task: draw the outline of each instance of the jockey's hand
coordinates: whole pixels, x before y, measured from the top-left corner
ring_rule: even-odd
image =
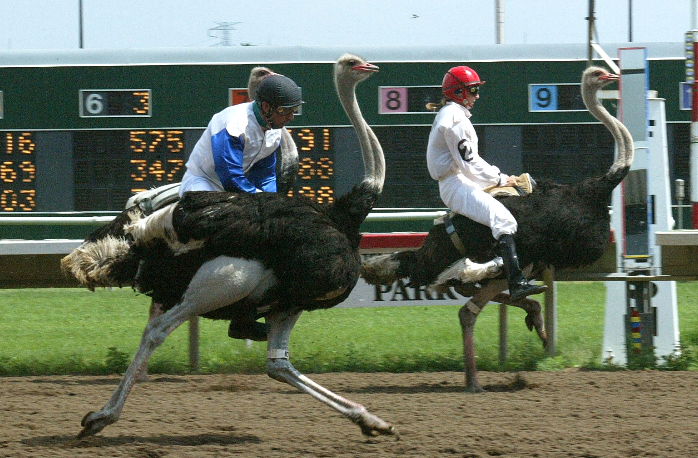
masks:
[[[501,186],[516,186],[517,184],[517,176],[509,175],[511,176],[508,176],[506,182]]]

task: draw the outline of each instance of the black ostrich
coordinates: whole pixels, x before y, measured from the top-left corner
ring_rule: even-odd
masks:
[[[284,126],[281,130],[282,139],[277,159],[277,193],[286,194],[292,189],[298,174],[299,164],[297,147],[289,131]],[[178,200],[179,183],[174,185],[168,185],[155,189],[142,192],[131,197],[126,204],[127,209],[137,204],[146,215],[162,207]],[[262,66],[252,67],[248,80],[247,91],[249,101],[254,101],[258,87],[264,78],[275,73],[269,68]],[[247,326],[238,326],[246,329],[238,330],[234,324],[231,327],[231,336],[248,334],[254,329],[263,328],[263,325],[258,325],[249,317]],[[162,305],[152,300],[149,312],[149,321],[163,314]],[[142,366],[137,381],[146,381],[148,377],[148,367],[147,363]],[[121,227],[130,222],[129,218],[120,219]],[[118,229],[119,235],[123,235],[122,229]],[[117,228],[111,227],[112,234]]]
[[[344,54],[335,65],[335,84],[341,102],[360,138],[366,178],[348,193],[323,206],[302,196],[289,197],[273,193],[190,192],[178,201],[144,218],[136,211],[129,213],[134,222],[123,229],[125,237],[106,237],[102,234],[63,260],[63,267],[89,286],[131,283],[163,305],[166,312],[148,324],[139,347],[118,387],[101,411],[88,413],[82,420],[83,428],[78,437],[91,436],[117,421],[140,368],[169,334],[188,319],[198,315],[215,319],[233,319],[241,308],[257,317],[264,316],[268,327],[267,372],[270,377],[294,386],[335,409],[359,425],[365,435],[398,435],[393,426],[370,413],[361,405],[343,398],[317,384],[297,371],[289,361],[289,338],[294,325],[302,311],[329,308],[342,302],[354,287],[360,275],[359,228],[381,193],[386,172],[382,150],[362,116],[355,97],[355,86],[379,69],[356,56]],[[118,232],[119,222],[112,222]]]
[[[629,131],[601,105],[596,94],[601,87],[618,80],[618,76],[598,67],[589,67],[582,74],[582,96],[588,111],[608,128],[618,145],[618,157],[605,175],[589,178],[575,185],[541,184],[530,194],[520,197],[505,197],[502,201],[518,221],[518,231],[515,238],[521,265],[534,275],[539,275],[546,266],[552,266],[556,269],[575,268],[591,264],[604,253],[610,238],[610,217],[608,209],[613,189],[626,177],[633,160],[633,143]],[[419,249],[369,258],[362,265],[362,276],[371,284],[392,284],[397,278],[408,278],[411,285],[437,288],[450,283],[462,294],[471,298],[458,312],[463,335],[466,391],[482,392],[484,388],[478,383],[474,349],[473,333],[477,315],[489,301],[520,307],[527,311],[526,323],[530,331],[534,326],[545,345],[547,341],[540,304],[531,298],[513,302],[503,291],[507,289],[507,281],[500,276],[501,265],[492,260],[497,256],[495,241],[489,228],[459,215],[451,219],[465,248],[463,256],[453,245],[445,224],[435,225]]]

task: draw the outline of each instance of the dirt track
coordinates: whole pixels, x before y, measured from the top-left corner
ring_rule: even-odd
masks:
[[[570,370],[562,372],[481,373],[481,382],[490,391],[476,395],[463,393],[463,375],[455,372],[403,374],[317,374],[311,378],[336,392],[365,405],[371,412],[396,425],[402,436],[399,442],[390,437],[364,438],[357,426],[329,408],[290,387],[261,375],[151,376],[151,380],[135,387],[118,422],[104,429],[99,435],[77,441],[81,418],[90,410],[100,410],[114,389],[119,377],[14,377],[0,379],[0,457],[127,457],[150,458],[175,457],[438,457],[578,457],[589,458],[636,457],[692,457],[698,455],[698,372],[591,372]]]

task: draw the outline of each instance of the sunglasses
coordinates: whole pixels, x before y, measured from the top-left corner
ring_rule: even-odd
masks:
[[[470,94],[475,95],[479,94],[479,85],[474,85],[472,86],[465,87]]]
[[[293,114],[297,114],[299,110],[299,106],[293,106],[295,107],[290,107],[286,108],[282,107],[278,107],[276,110],[277,113],[283,116],[287,116],[293,113]]]

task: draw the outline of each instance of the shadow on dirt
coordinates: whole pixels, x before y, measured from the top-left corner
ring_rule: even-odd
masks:
[[[220,445],[251,444],[258,444],[263,441],[258,437],[252,435],[228,433],[230,434],[203,434],[184,436],[165,435],[144,437],[130,435],[126,436],[110,437],[95,436],[83,439],[78,439],[73,435],[40,436],[20,441],[23,445],[31,447],[45,447],[52,448],[56,447],[69,448],[113,447],[130,444],[147,444],[167,446],[183,446]]]

